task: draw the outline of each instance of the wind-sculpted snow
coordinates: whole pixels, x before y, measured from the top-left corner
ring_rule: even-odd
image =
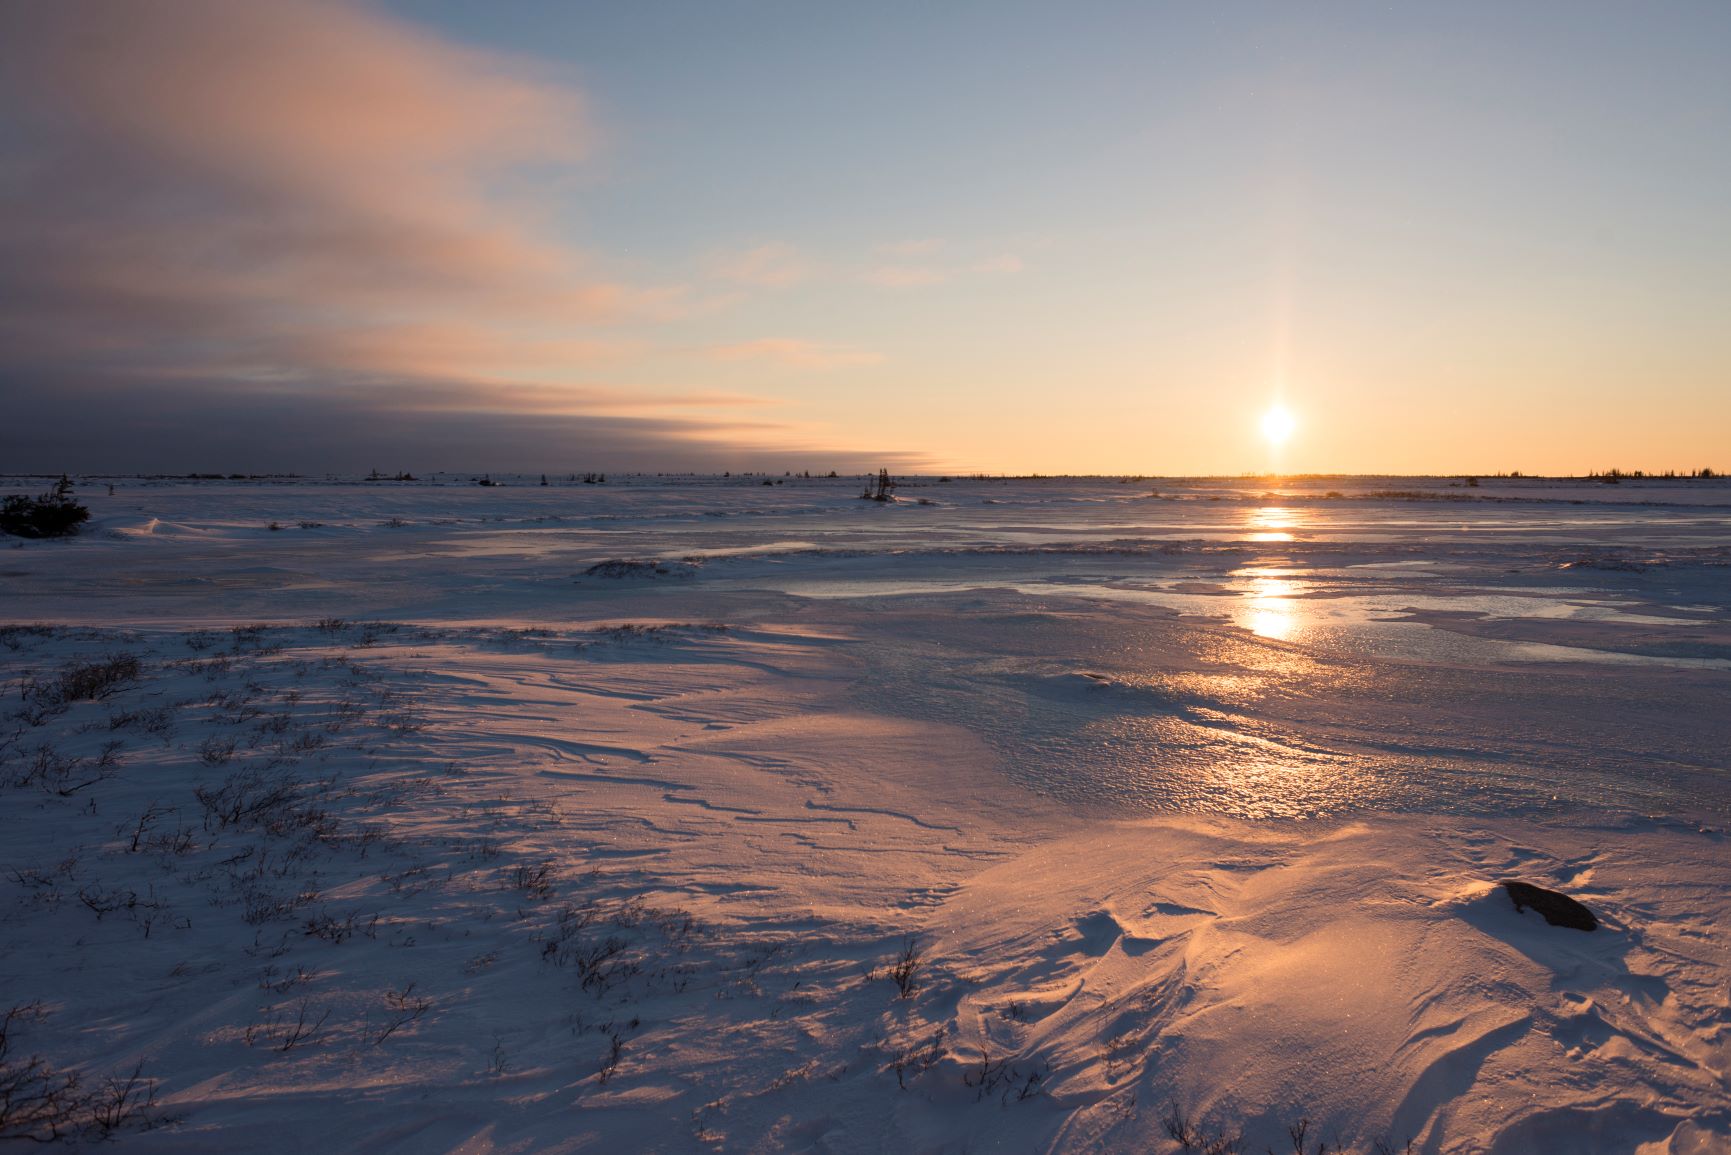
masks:
[[[1695,922],[1705,879],[1723,876],[1724,836],[1595,831],[1584,851],[1577,835],[1494,823],[1471,831],[1371,823],[1315,829],[1187,821],[1124,826],[1053,844],[977,876],[946,904],[945,954],[960,969],[994,974],[994,982],[957,1000],[947,1030],[964,1059],[1039,1053],[1070,1079],[1052,1078],[1050,1090],[1076,1104],[1059,1129],[1058,1147],[1134,1150],[1149,1123],[1142,1102],[1182,1103],[1202,1129],[1243,1130],[1249,1151],[1280,1143],[1300,1104],[1324,1137],[1367,1151],[1378,1138],[1419,1150],[1574,1151],[1715,1151],[1726,1141],[1728,1048],[1723,995],[1712,983],[1726,957]],[[1489,880],[1513,874],[1572,888],[1608,920],[1595,937],[1558,932],[1533,913],[1523,917]],[[1053,926],[1051,910],[1071,911],[1069,922]]]
[[[492,475],[499,484],[331,481],[78,481],[94,518],[79,538],[0,549],[0,861],[0,1077],[38,1113],[0,1112],[0,1136],[112,1138],[137,1151],[942,1150],[1169,1151],[1171,1131],[1283,1149],[1290,1124],[1350,1151],[1697,1154],[1731,1149],[1731,852],[1729,487],[1717,481],[1562,483],[1531,479],[904,480],[898,503],[860,502],[854,479],[612,477],[604,484]],[[1509,879],[1571,894],[1600,921],[1590,936],[1518,912],[1499,884]]]

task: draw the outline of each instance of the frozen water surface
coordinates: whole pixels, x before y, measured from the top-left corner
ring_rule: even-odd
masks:
[[[12,617],[203,620],[214,603],[236,620],[300,620],[339,599],[354,614],[411,621],[568,622],[651,613],[670,618],[829,618],[849,633],[861,708],[960,723],[987,739],[1010,778],[1080,807],[1314,817],[1363,808],[1476,812],[1609,810],[1692,818],[1731,810],[1724,751],[1731,658],[1731,487],[1720,481],[1644,480],[1614,486],[1529,479],[1105,480],[910,480],[890,505],[858,500],[853,480],[630,477],[601,486],[473,485],[455,477],[414,484],[121,482],[116,497],[92,497],[99,519],[79,542],[12,553],[3,575]],[[583,576],[608,559],[672,562],[641,577]]]

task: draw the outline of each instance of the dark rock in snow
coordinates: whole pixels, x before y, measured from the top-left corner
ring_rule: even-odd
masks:
[[[614,559],[598,563],[585,570],[581,576],[586,578],[623,579],[689,578],[696,572],[697,564],[692,560],[678,561],[651,560],[647,561]]]
[[[1589,932],[1597,929],[1598,921],[1589,908],[1567,895],[1519,881],[1504,880],[1501,884],[1509,894],[1517,910],[1522,911],[1530,907],[1543,916],[1547,923],[1554,926],[1562,926]]]

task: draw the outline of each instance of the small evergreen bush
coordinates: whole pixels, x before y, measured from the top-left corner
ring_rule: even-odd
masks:
[[[7,496],[0,504],[0,532],[28,538],[62,537],[76,533],[79,526],[89,518],[89,509],[73,500],[71,480],[63,475],[50,491],[34,498],[19,494]]]

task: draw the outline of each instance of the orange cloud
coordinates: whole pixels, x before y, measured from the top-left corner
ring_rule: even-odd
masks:
[[[519,194],[523,174],[553,175],[583,161],[596,139],[581,96],[542,77],[530,61],[453,45],[386,16],[338,0],[179,0],[172,3],[50,3],[0,5],[0,280],[0,369],[21,425],[0,434],[6,456],[138,468],[177,467],[209,443],[249,468],[267,459],[294,469],[352,446],[430,446],[448,462],[532,446],[544,463],[577,453],[699,465],[741,461],[722,455],[721,442],[732,436],[741,455],[781,453],[792,427],[718,420],[712,411],[760,403],[729,393],[573,384],[593,370],[644,353],[644,344],[608,334],[620,321],[657,322],[716,307],[683,286],[635,286],[612,280],[546,230]],[[792,247],[766,244],[717,267],[742,283],[789,284],[805,273]],[[73,440],[15,436],[23,428],[77,430]],[[813,350],[811,364],[850,355]]]
[[[314,0],[259,5],[189,0],[175,5],[30,5],[8,8],[0,40],[0,73],[30,160],[5,180],[9,249],[27,229],[60,260],[56,287],[63,296],[115,313],[146,312],[148,338],[160,337],[165,313],[183,316],[213,304],[228,322],[249,306],[313,331],[361,311],[529,309],[552,320],[595,319],[621,310],[629,293],[584,275],[580,259],[510,220],[485,194],[487,178],[513,164],[567,164],[581,157],[590,134],[576,94],[515,75],[512,61],[451,46],[345,5]]]
[[[494,201],[488,183],[517,165],[567,165],[582,158],[592,134],[577,94],[537,80],[521,61],[458,48],[350,6],[319,0],[251,4],[186,0],[173,5],[11,5],[0,18],[0,123],[22,147],[0,177],[0,289],[10,304],[0,324],[10,356],[66,368],[82,360],[238,380],[556,372],[604,356],[607,346],[577,329],[678,308],[679,290],[634,288],[591,276],[582,256],[548,240]]]
[[[709,351],[714,360],[727,362],[766,361],[804,369],[823,370],[880,363],[884,359],[880,354],[843,345],[826,344],[796,339],[775,339],[771,338],[715,347]]]

